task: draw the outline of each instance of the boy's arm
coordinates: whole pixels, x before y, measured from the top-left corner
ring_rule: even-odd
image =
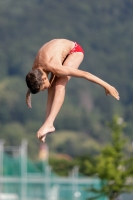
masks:
[[[29,89],[28,88],[26,95],[26,103],[29,108],[32,108],[31,101],[31,93]]]
[[[51,76],[49,82],[50,80],[50,87],[52,85],[53,81],[54,81],[56,76],[52,73],[51,72]]]
[[[104,88],[105,88],[106,95],[110,94],[111,95],[118,100],[119,100],[119,94],[117,90],[109,84],[96,76],[95,76],[92,74],[88,72],[77,69],[67,66],[63,66],[59,67],[58,66],[54,67],[50,67],[51,72],[57,76],[70,76],[79,78],[83,78],[87,80],[95,83],[98,84]]]

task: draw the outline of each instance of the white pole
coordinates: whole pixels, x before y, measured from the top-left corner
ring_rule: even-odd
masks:
[[[78,199],[79,200],[79,199],[81,195],[79,191],[77,190],[79,190],[78,185],[79,184],[78,181],[79,167],[77,166],[75,166],[72,171],[72,181],[73,179],[72,190],[73,195],[72,199],[77,200]]]
[[[45,184],[46,182],[45,189],[45,199],[48,200],[49,200],[50,188],[50,182],[51,178],[50,180],[51,174],[51,167],[48,165],[46,165],[45,174]]]
[[[0,140],[0,194],[2,193],[2,180],[1,179],[3,179],[3,159],[4,145],[4,140]],[[0,198],[1,200],[1,196]]]
[[[27,198],[27,142],[26,140],[22,140],[20,149],[21,161],[21,200],[26,200]]]

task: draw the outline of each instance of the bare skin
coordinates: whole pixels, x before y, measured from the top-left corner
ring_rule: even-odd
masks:
[[[37,133],[37,137],[40,141],[44,142],[47,134],[55,131],[54,122],[55,119],[64,101],[65,95],[65,87],[67,83],[70,79],[72,77],[83,78],[89,81],[93,82],[102,86],[105,90],[106,95],[111,95],[118,100],[119,100],[119,94],[117,90],[109,84],[101,79],[88,72],[80,70],[78,68],[82,61],[84,57],[83,53],[81,52],[76,52],[72,54],[69,54],[70,50],[74,47],[74,42],[64,39],[56,39],[49,42],[42,46],[42,47],[39,51],[36,57],[32,68],[34,69],[36,68],[40,68],[44,74],[43,76],[44,84],[41,89],[41,91],[48,89],[48,95],[46,111],[46,116],[44,124],[40,128]],[[52,76],[50,81],[49,83],[47,76],[50,72]]]

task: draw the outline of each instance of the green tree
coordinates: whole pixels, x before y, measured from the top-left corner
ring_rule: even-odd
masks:
[[[92,169],[93,173],[97,174],[99,179],[100,179],[100,187],[99,189],[92,186],[92,187],[87,190],[93,192],[97,195],[95,197],[90,199],[96,199],[101,196],[107,196],[110,200],[114,200],[121,194],[126,192],[130,192],[133,188],[132,178],[133,174],[133,166],[132,168],[133,157],[128,158],[124,153],[124,148],[126,141],[122,136],[122,131],[125,126],[125,123],[124,123],[122,118],[119,118],[115,116],[111,122],[109,124],[110,129],[111,127],[112,133],[112,142],[103,148],[99,156],[97,156],[95,164],[95,168]]]
[[[62,158],[59,159],[59,158],[50,157],[49,162],[50,166],[51,165],[54,172],[61,176],[68,176],[69,172],[73,169],[76,164],[77,163],[73,160]]]

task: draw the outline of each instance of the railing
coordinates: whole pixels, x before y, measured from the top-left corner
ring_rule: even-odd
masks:
[[[19,147],[14,147],[4,146],[4,141],[1,140],[0,143],[0,200],[8,200],[10,197],[10,200],[69,200],[84,200],[95,194],[88,193],[86,189],[92,184],[96,186],[96,187],[100,187],[100,183],[98,179],[93,179],[86,177],[79,177],[78,167],[74,167],[74,168],[68,177],[60,177],[54,174],[53,173],[49,165],[44,165],[44,169],[42,173],[28,173],[27,166],[28,159],[27,158],[27,141],[23,140]],[[19,171],[19,173],[15,175],[6,173],[5,172],[6,165],[10,171],[11,166],[11,162],[13,162],[14,170]],[[14,157],[10,157],[8,163],[4,163],[4,158],[5,153],[10,151],[14,152],[11,154],[16,156]],[[16,157],[20,158],[18,159],[19,164],[16,168],[15,159]],[[102,198],[98,200],[105,200],[105,198]]]

